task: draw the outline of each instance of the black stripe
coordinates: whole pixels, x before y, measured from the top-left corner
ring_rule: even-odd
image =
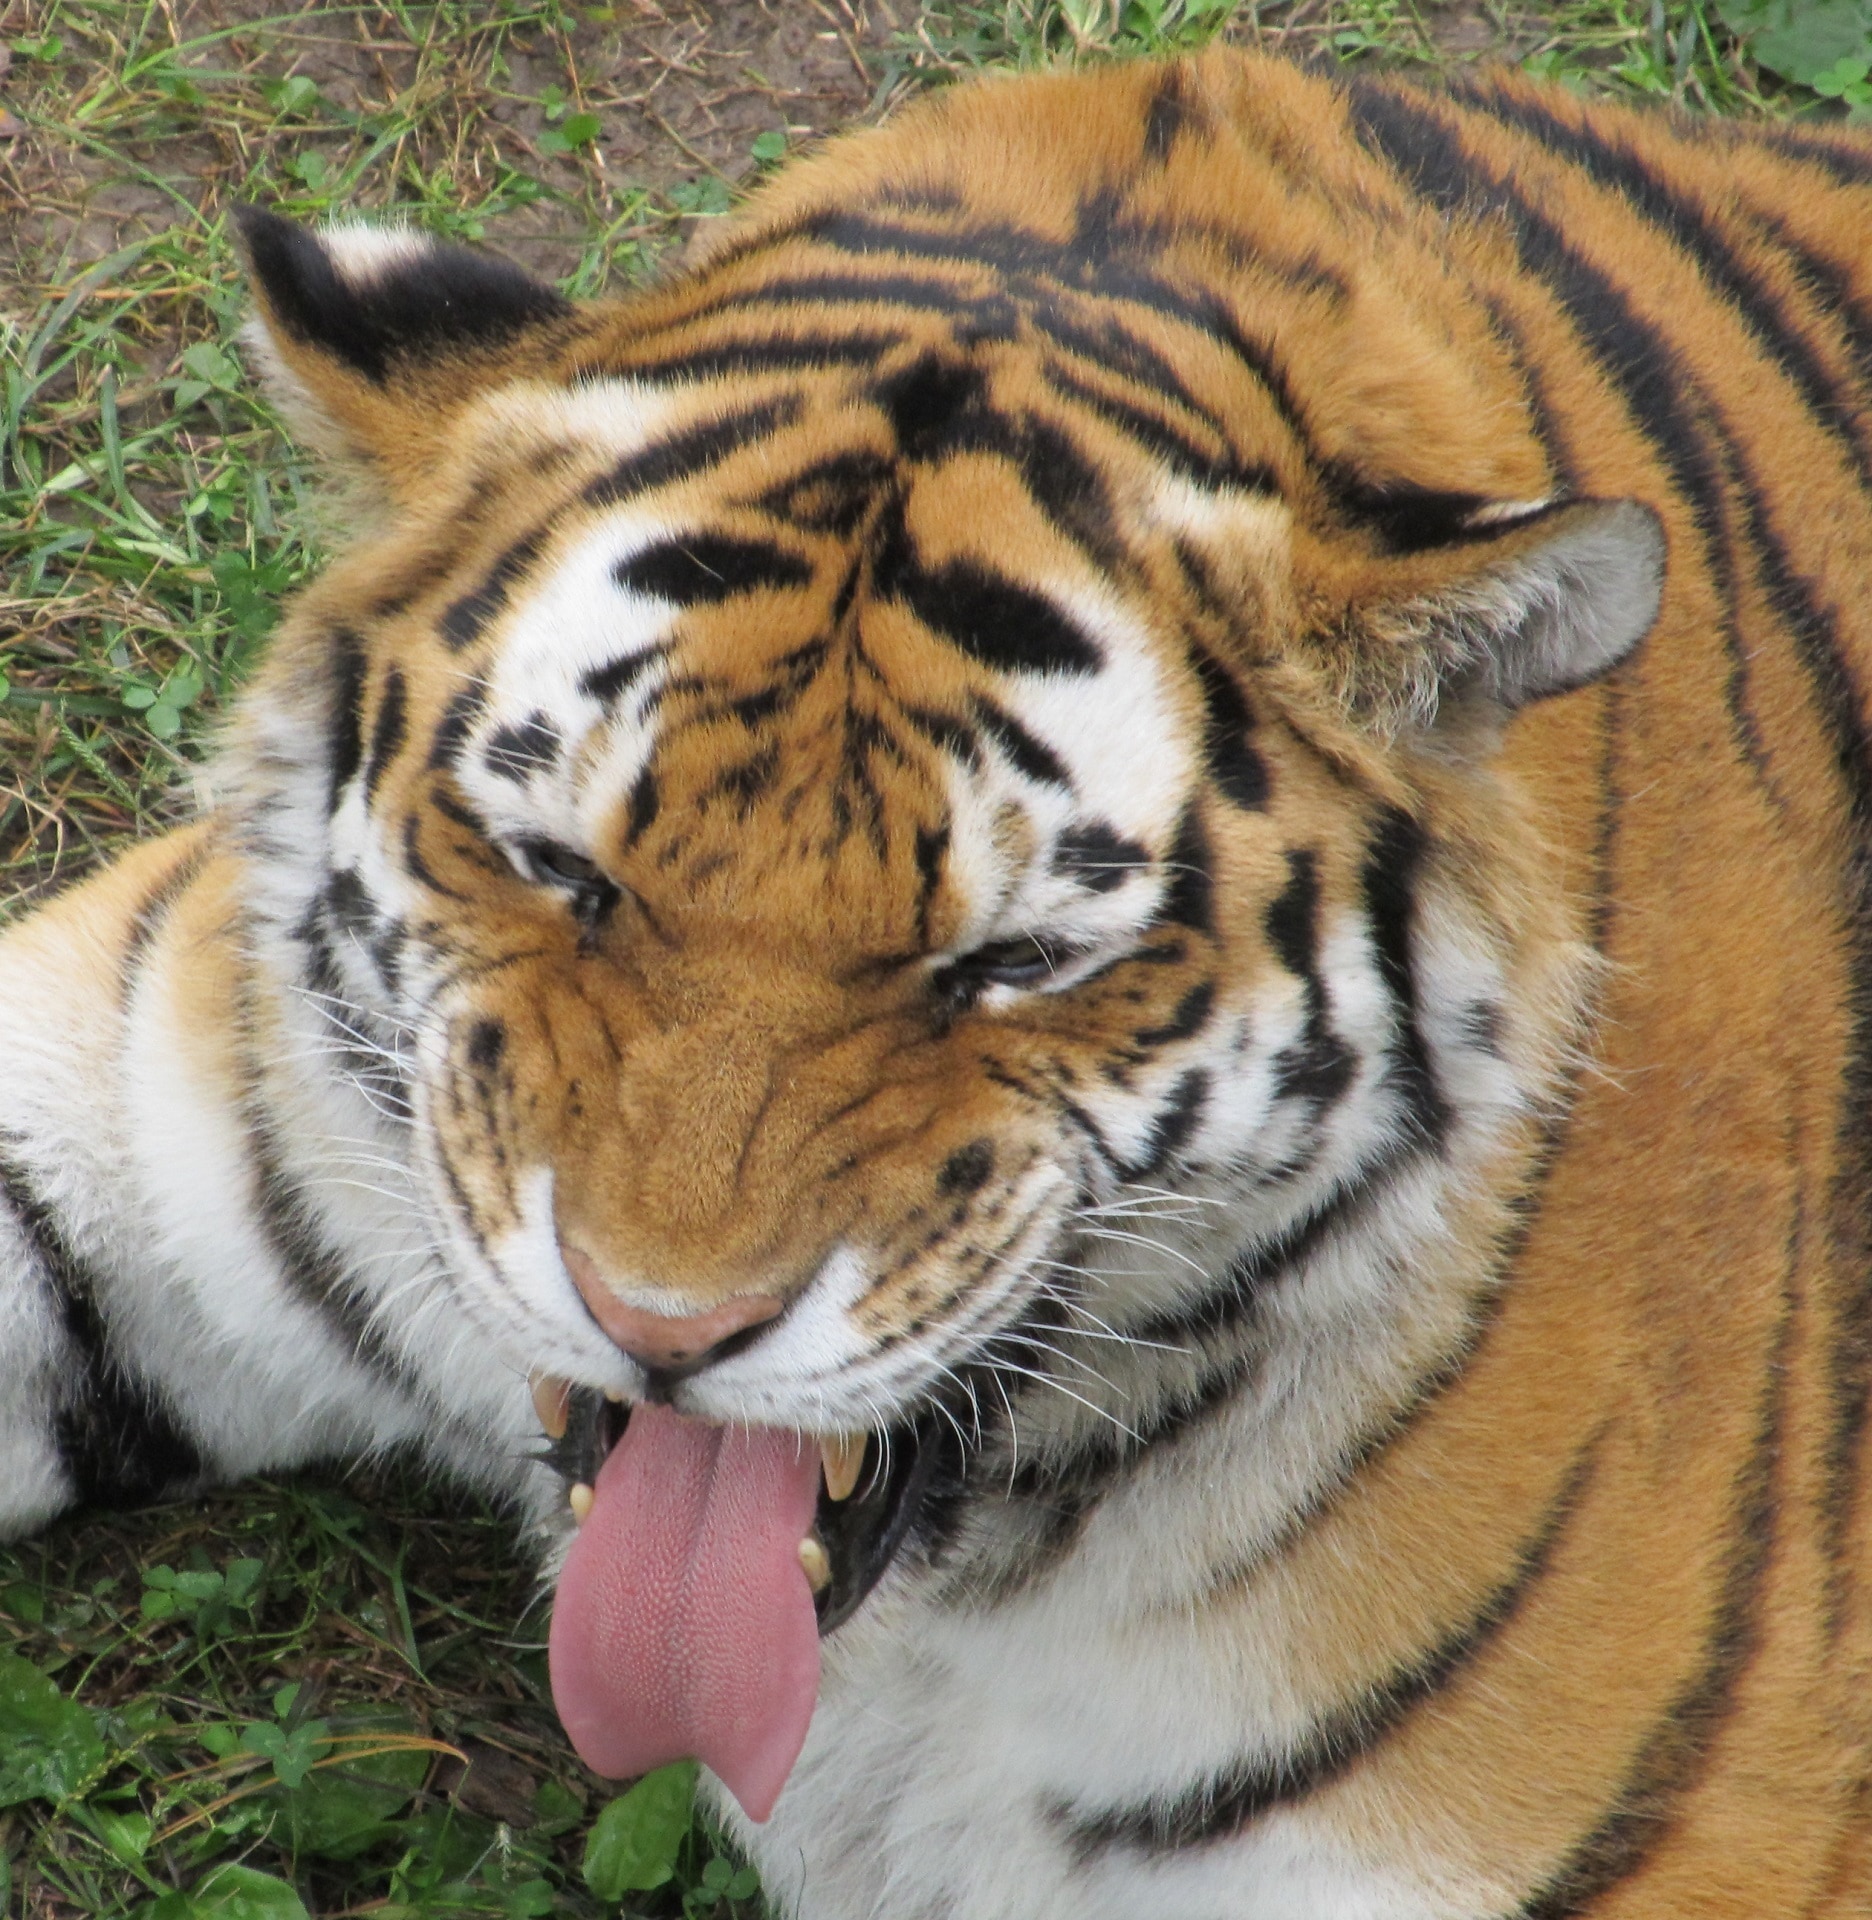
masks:
[[[1361,875],[1361,889],[1380,973],[1396,1009],[1396,1031],[1387,1053],[1394,1083],[1405,1100],[1407,1121],[1425,1141],[1436,1142],[1448,1127],[1449,1111],[1436,1082],[1421,1029],[1412,949],[1416,881],[1427,844],[1421,824],[1400,809],[1386,808],[1378,818]]]
[[[1735,1485],[1735,1506],[1725,1537],[1733,1543],[1704,1643],[1702,1664],[1654,1726],[1609,1801],[1609,1811],[1543,1884],[1515,1909],[1515,1920],[1569,1920],[1604,1893],[1635,1875],[1669,1832],[1677,1807],[1702,1778],[1719,1731],[1735,1707],[1735,1692],[1760,1646],[1760,1611],[1773,1550],[1776,1519],[1775,1472],[1783,1441],[1788,1383],[1787,1358],[1795,1321],[1784,1291],[1781,1318],[1765,1362],[1755,1438]]]
[[[1456,134],[1429,107],[1367,82],[1352,84],[1349,107],[1361,139],[1434,205],[1449,213],[1462,208],[1506,214],[1524,270],[1548,287],[1589,351],[1618,391],[1692,511],[1706,568],[1719,596],[1722,643],[1729,662],[1724,694],[1738,750],[1773,799],[1765,749],[1749,701],[1749,656],[1737,624],[1737,585],[1719,464],[1700,430],[1709,404],[1666,339],[1636,315],[1620,288],[1571,249],[1557,228],[1463,148]]]
[[[1568,123],[1536,101],[1458,81],[1457,97],[1528,135],[1552,153],[1576,165],[1599,185],[1614,190],[1691,257],[1702,277],[1738,311],[1757,343],[1777,364],[1800,393],[1815,423],[1836,439],[1864,485],[1872,485],[1872,464],[1852,427],[1848,399],[1785,310],[1772,285],[1735,250],[1707,208],[1669,186],[1640,157],[1592,127]]]
[[[628,690],[650,665],[664,655],[665,649],[661,644],[649,646],[586,671],[579,680],[579,692],[609,706]]]
[[[1178,139],[1187,133],[1201,132],[1204,122],[1200,109],[1188,96],[1186,69],[1173,65],[1163,71],[1146,108],[1142,139],[1143,156],[1151,165],[1162,166],[1166,164]]]
[[[1314,1107],[1313,1122],[1345,1095],[1357,1076],[1358,1054],[1332,1031],[1328,1021],[1325,989],[1317,967],[1319,899],[1318,864],[1314,851],[1298,848],[1287,853],[1288,882],[1265,910],[1263,925],[1266,936],[1283,968],[1302,982],[1307,1021],[1299,1039],[1281,1050],[1272,1061],[1276,1099],[1304,1099]]]
[[[1466,1618],[1453,1625],[1436,1643],[1368,1685],[1356,1698],[1318,1717],[1298,1747],[1279,1758],[1246,1760],[1169,1799],[1089,1814],[1062,1807],[1056,1814],[1081,1865],[1117,1848],[1149,1855],[1180,1851],[1234,1838],[1257,1818],[1278,1807],[1295,1804],[1326,1787],[1372,1753],[1413,1714],[1476,1663],[1516,1617],[1541,1582],[1592,1478],[1602,1435],[1596,1435],[1576,1455],[1536,1529],[1522,1543],[1508,1572]]]
[[[1203,1068],[1190,1068],[1180,1075],[1169,1091],[1162,1109],[1153,1117],[1149,1133],[1136,1159],[1121,1168],[1122,1177],[1133,1182],[1159,1174],[1175,1155],[1179,1153],[1200,1124],[1212,1087],[1211,1075]]]
[[[1072,791],[1070,773],[1053,753],[1005,710],[979,695],[971,703],[974,717],[980,729],[992,739],[1018,771],[1031,780],[1055,785]]]
[[[438,631],[449,651],[461,652],[478,639],[487,625],[505,608],[511,588],[537,557],[551,529],[539,526],[514,542],[498,557],[480,584],[453,602],[441,615]]]
[[[1092,674],[1103,666],[1103,654],[1092,639],[1046,596],[966,560],[953,560],[933,569],[920,565],[905,551],[894,549],[880,553],[874,565],[874,586],[880,595],[901,600],[924,625],[979,663],[1001,672]]]
[[[1848,187],[1872,187],[1872,151],[1826,137],[1782,126],[1751,127],[1750,135],[1784,157],[1823,170],[1838,185]]]
[[[207,863],[212,849],[204,840],[183,860],[177,861],[145,898],[132,918],[119,967],[119,1005],[127,1005],[136,988],[148,948],[160,934],[175,904],[197,879]]]
[[[809,585],[814,573],[805,558],[773,542],[701,532],[651,545],[617,564],[613,575],[621,587],[678,605],[716,604],[734,596],[764,590],[784,590]]]
[[[1792,641],[1832,748],[1853,833],[1842,885],[1853,945],[1852,1040],[1843,1071],[1839,1152],[1842,1172],[1835,1207],[1836,1271],[1862,1276],[1872,1270],[1872,1254],[1859,1197],[1872,1188],[1872,739],[1868,739],[1863,696],[1841,645],[1833,612],[1821,605],[1817,588],[1797,571],[1769,515],[1760,481],[1731,436],[1725,463],[1734,489],[1736,512],[1771,609]],[[1837,1569],[1849,1565],[1851,1533],[1859,1511],[1860,1464],[1872,1387],[1872,1282],[1859,1281],[1842,1304],[1843,1323],[1829,1351],[1834,1406],[1828,1462],[1829,1545]],[[1391,95],[1370,89],[1354,95],[1354,116],[1395,166],[1440,204],[1455,204],[1473,173],[1445,127]],[[1601,358],[1624,387],[1642,421],[1659,404],[1656,389],[1633,378],[1639,369],[1614,338],[1600,344]],[[1526,234],[1541,224],[1498,185],[1489,191],[1522,230],[1523,263],[1540,273],[1542,258],[1559,252],[1558,236],[1546,229],[1532,248]],[[1719,528],[1704,541],[1728,606],[1732,598],[1728,545]],[[1682,484],[1712,485],[1707,461],[1692,442],[1693,457],[1678,475]],[[1683,416],[1672,409],[1661,430],[1686,438]],[[1737,685],[1743,669],[1737,657],[1731,675],[1731,712],[1738,712]],[[1678,397],[1666,386],[1662,398],[1673,403]],[[1662,450],[1679,471],[1668,443]]]
[[[581,498],[589,505],[604,507],[699,474],[719,464],[735,451],[764,438],[798,418],[801,403],[796,396],[786,396],[686,429],[632,453],[583,488]]]
[[[1238,684],[1211,652],[1199,645],[1191,645],[1190,655],[1202,695],[1205,717],[1203,753],[1211,777],[1227,799],[1245,810],[1264,810],[1270,799],[1270,781],[1266,763],[1248,739],[1255,723]]]
[[[1208,833],[1194,806],[1186,807],[1165,862],[1166,889],[1153,924],[1181,926],[1198,933],[1211,935],[1215,932],[1213,858]]]
[[[362,717],[366,669],[366,649],[362,637],[350,627],[339,627],[331,635],[332,686],[328,724],[329,752],[328,811],[335,810],[343,791],[360,767],[362,755]]]
[[[319,1231],[310,1201],[286,1171],[275,1134],[262,1112],[256,1089],[245,1100],[245,1131],[254,1193],[256,1225],[289,1291],[316,1314],[349,1350],[353,1358],[378,1378],[422,1400],[428,1398],[387,1343],[343,1261]]]
[[[1089,821],[1064,829],[1054,844],[1051,862],[1054,871],[1069,876],[1092,892],[1110,892],[1125,884],[1132,875],[1149,871],[1152,863],[1147,847],[1121,835],[1107,822]]]
[[[1779,248],[1804,292],[1839,326],[1860,381],[1872,385],[1872,310],[1858,297],[1850,270],[1806,245],[1787,220],[1777,212],[1751,203],[1747,210],[1749,219],[1758,227],[1765,243]]]
[[[1217,449],[1206,448],[1160,414],[1106,393],[1052,360],[1043,366],[1043,377],[1054,390],[1078,403],[1182,477],[1210,491],[1231,488],[1270,494],[1278,493],[1278,481],[1271,469],[1259,463],[1243,463],[1226,444]]]
[[[483,749],[483,758],[489,770],[499,776],[523,783],[541,769],[552,766],[557,760],[562,744],[558,731],[544,712],[536,710],[520,723],[500,727],[490,736]]]
[[[364,770],[364,784],[367,801],[373,799],[390,762],[401,748],[407,735],[407,692],[404,674],[393,664],[388,670],[379,702]]]
[[[122,1506],[147,1502],[186,1490],[204,1478],[205,1462],[181,1421],[157,1386],[141,1375],[113,1337],[100,1305],[103,1294],[96,1275],[71,1245],[50,1209],[16,1159],[0,1157],[0,1198],[15,1215],[33,1251],[34,1261],[69,1343],[51,1413],[55,1442],[77,1500],[82,1504]]]
[[[853,329],[834,334],[760,334],[744,339],[721,340],[657,356],[610,364],[595,364],[579,370],[583,376],[622,376],[649,379],[697,380],[731,374],[746,375],[831,366],[849,366],[869,371],[893,349],[904,344],[904,335],[895,331]]]
[[[489,696],[489,688],[484,681],[476,679],[452,694],[434,734],[427,763],[430,771],[454,770],[459,749],[479,719]]]

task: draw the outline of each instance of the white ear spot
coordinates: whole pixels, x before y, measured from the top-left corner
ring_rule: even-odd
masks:
[[[337,272],[352,288],[363,289],[392,269],[414,261],[436,250],[436,244],[428,235],[405,225],[379,225],[357,220],[336,221],[320,229],[319,240]]]

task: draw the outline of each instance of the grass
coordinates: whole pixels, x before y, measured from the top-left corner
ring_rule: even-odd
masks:
[[[394,203],[434,231],[507,244],[577,294],[636,280],[801,133],[979,68],[1179,49],[1217,34],[1307,53],[1444,68],[1493,49],[1566,83],[1747,115],[1872,112],[1865,74],[1818,45],[1777,46],[1778,73],[1754,61],[1733,30],[1761,0],[1468,0],[1283,0],[935,0],[894,33],[841,0],[824,0],[820,79],[782,87],[746,47],[629,0],[614,9],[534,0],[257,11],[242,0],[16,0],[0,21],[12,61],[0,134],[0,395],[0,915],[172,819],[285,594],[320,558],[311,475],[242,378],[234,339],[243,307],[225,215],[242,198],[306,217]],[[296,1915],[750,1915],[760,1910],[746,1876],[688,1816],[684,1776],[618,1801],[567,1753],[545,1697],[541,1613],[511,1529],[459,1498],[386,1473],[246,1488],[140,1516],[81,1519],[0,1557],[0,1908],[22,1920],[293,1920]],[[768,31],[749,5],[716,9],[727,30]],[[625,165],[617,131],[649,127],[653,148]]]

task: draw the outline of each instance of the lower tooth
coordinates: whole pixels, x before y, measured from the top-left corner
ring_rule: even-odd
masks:
[[[824,1591],[831,1582],[831,1566],[826,1549],[817,1537],[809,1535],[799,1543],[798,1558],[812,1590],[816,1594]]]
[[[576,1524],[582,1526],[591,1512],[595,1498],[594,1490],[588,1483],[576,1483],[569,1488],[568,1502]]]

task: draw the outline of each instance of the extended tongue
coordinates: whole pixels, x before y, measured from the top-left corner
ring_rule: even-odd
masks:
[[[813,1596],[799,1559],[799,1545],[812,1527],[820,1475],[819,1446],[792,1431],[725,1429],[648,1404],[638,1406],[598,1477],[589,1514],[568,1557],[556,1598],[548,1651],[555,1706],[579,1756],[600,1775],[625,1778],[689,1756],[711,1767],[755,1821],[766,1820],[806,1737],[819,1683],[819,1642]]]

